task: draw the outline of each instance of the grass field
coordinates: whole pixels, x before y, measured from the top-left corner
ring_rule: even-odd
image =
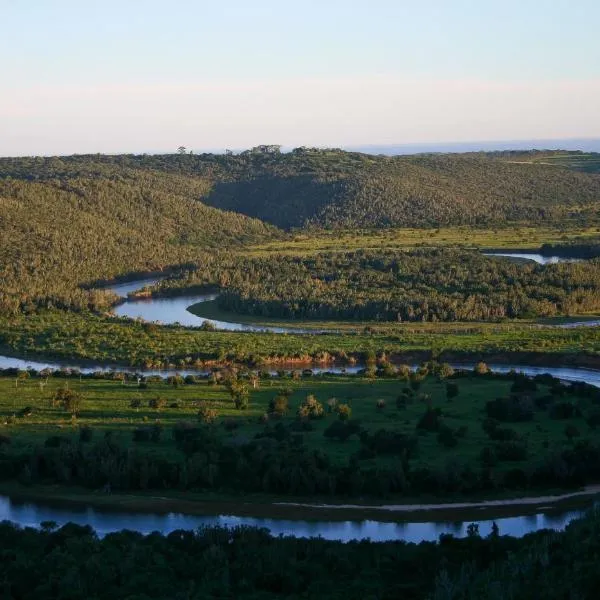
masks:
[[[244,255],[261,255],[276,253],[302,256],[319,252],[346,251],[362,249],[392,249],[411,248],[421,246],[459,246],[468,248],[518,250],[538,250],[543,243],[553,243],[599,235],[599,227],[575,228],[567,226],[563,228],[533,227],[516,225],[512,227],[487,229],[478,229],[464,226],[447,228],[428,229],[397,228],[374,231],[324,231],[292,234],[288,240],[279,240],[251,246],[244,250]]]
[[[38,377],[18,382],[11,378],[0,378],[0,432],[12,440],[0,452],[19,455],[27,453],[53,435],[78,437],[81,426],[91,426],[97,439],[110,430],[123,445],[134,445],[149,452],[174,457],[177,451],[170,429],[179,421],[196,422],[199,404],[203,402],[216,411],[215,429],[224,441],[234,444],[246,443],[266,427],[261,418],[268,410],[269,403],[284,386],[291,390],[288,415],[274,422],[288,426],[295,422],[298,406],[311,393],[327,408],[327,400],[332,398],[351,407],[352,415],[369,434],[384,429],[409,435],[417,434],[416,426],[430,402],[431,406],[442,410],[443,423],[454,430],[466,429],[455,448],[442,446],[434,432],[418,433],[418,453],[411,466],[443,467],[453,460],[465,461],[477,468],[481,449],[491,442],[481,426],[487,401],[509,394],[511,381],[481,377],[458,378],[459,395],[451,401],[446,400],[445,383],[431,376],[426,378],[414,399],[403,408],[396,407],[396,399],[407,384],[396,378],[372,380],[357,376],[317,376],[297,381],[290,378],[261,380],[259,389],[252,390],[248,410],[236,410],[226,387],[205,381],[174,387],[164,382],[151,382],[146,389],[140,389],[135,382],[124,382],[102,379],[70,379],[50,378],[43,388]],[[562,449],[570,444],[565,434],[565,424],[574,425],[582,439],[598,440],[600,433],[589,429],[582,416],[564,420],[551,419],[545,411],[536,410],[532,421],[508,424],[527,442],[530,463],[537,461],[551,449]],[[311,420],[312,430],[303,432],[304,442],[309,448],[323,450],[336,464],[344,464],[360,449],[361,443],[356,435],[344,442],[329,440],[322,433],[338,416],[326,410],[325,418]],[[67,385],[83,397],[80,413],[75,418],[61,408],[51,406],[51,399],[58,388]],[[159,423],[163,429],[160,442],[132,442],[132,430]],[[399,457],[379,456],[370,460],[374,466],[389,466]],[[165,398],[166,406],[160,410],[149,408],[149,401],[158,397]],[[546,386],[539,385],[532,398],[549,394]],[[522,463],[500,462],[500,470]],[[131,408],[132,400],[138,400],[141,408]],[[385,401],[385,408],[376,407],[379,400]],[[583,414],[589,407],[581,400]]]

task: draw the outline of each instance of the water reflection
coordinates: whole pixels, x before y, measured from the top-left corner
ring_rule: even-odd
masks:
[[[501,534],[519,537],[531,532],[546,528],[561,530],[573,519],[584,514],[585,510],[569,511],[550,514],[541,513],[531,516],[511,517],[492,520],[471,520],[448,522],[443,521],[390,523],[372,520],[350,521],[315,521],[242,517],[229,515],[207,516],[190,516],[177,513],[166,514],[106,512],[90,508],[65,508],[45,506],[41,504],[15,502],[4,496],[0,496],[0,520],[8,520],[24,526],[38,527],[43,521],[55,521],[59,526],[69,522],[91,526],[101,535],[126,529],[146,534],[156,531],[166,534],[178,529],[192,530],[204,526],[220,526],[233,527],[242,525],[266,528],[273,536],[286,535],[298,537],[321,537],[325,539],[344,541],[369,539],[373,541],[404,540],[409,542],[436,541],[441,534],[451,534],[457,537],[466,537],[469,523],[474,522],[479,526],[480,536],[490,535],[494,521],[498,526]]]
[[[539,264],[555,264],[561,262],[580,262],[581,259],[558,257],[560,256],[545,256],[538,253],[526,253],[504,252],[484,252],[483,254],[487,256],[492,256],[524,259],[534,261]]]

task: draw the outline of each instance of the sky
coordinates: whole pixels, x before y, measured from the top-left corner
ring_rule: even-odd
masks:
[[[195,150],[243,149],[260,144],[336,147],[501,140],[600,138],[600,2],[596,0],[430,0],[423,2],[396,0],[229,0],[225,2],[197,0],[0,0],[0,155],[38,155],[101,152],[172,152],[182,145]]]

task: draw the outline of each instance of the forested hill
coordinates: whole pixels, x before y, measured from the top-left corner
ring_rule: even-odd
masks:
[[[30,305],[77,307],[97,306],[103,302],[102,295],[84,292],[79,284],[134,272],[152,271],[187,261],[198,261],[205,250],[238,246],[243,243],[260,241],[277,235],[275,228],[240,214],[221,211],[198,202],[198,198],[207,192],[208,185],[204,179],[168,173],[162,173],[83,161],[80,169],[39,169],[25,161],[3,161],[4,175],[0,180],[0,312],[13,312],[25,309]],[[9,163],[22,169],[21,173],[6,173]],[[52,161],[34,162],[47,167]]]
[[[397,226],[425,227],[458,224],[499,225],[514,221],[563,223],[566,218],[586,220],[595,219],[600,205],[600,155],[571,152],[513,152],[423,155],[388,157],[332,150],[300,148],[282,154],[277,146],[261,146],[238,154],[175,154],[163,155],[77,156],[57,158],[0,159],[0,175],[35,180],[62,178],[120,179],[131,170],[169,173],[192,178],[196,196],[214,207],[243,213],[283,228],[300,227],[308,225],[338,228]]]

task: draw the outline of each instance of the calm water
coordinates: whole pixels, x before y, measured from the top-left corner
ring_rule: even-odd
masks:
[[[485,252],[484,255],[501,257],[525,259],[534,261],[539,264],[555,264],[561,262],[580,262],[582,259],[565,258],[557,256],[544,256],[537,253],[533,253],[489,252]]]
[[[475,513],[472,520],[392,523],[372,520],[342,521],[317,521],[239,517],[230,515],[208,516],[190,516],[177,513],[159,514],[103,511],[91,508],[59,508],[36,503],[16,502],[5,496],[0,496],[0,520],[8,520],[23,526],[37,527],[44,521],[55,521],[59,526],[69,522],[91,526],[101,535],[126,529],[146,534],[156,531],[167,534],[177,529],[192,530],[202,526],[222,526],[233,527],[242,525],[265,528],[273,535],[286,535],[298,537],[320,537],[330,540],[348,541],[369,539],[375,541],[404,540],[409,542],[436,541],[441,534],[452,534],[458,537],[464,537],[469,524],[475,522],[479,524],[479,533],[485,536],[491,532],[493,520],[478,520]],[[561,530],[573,519],[583,515],[585,510],[547,511],[532,515],[495,519],[501,534],[518,537],[537,530],[548,528]]]

